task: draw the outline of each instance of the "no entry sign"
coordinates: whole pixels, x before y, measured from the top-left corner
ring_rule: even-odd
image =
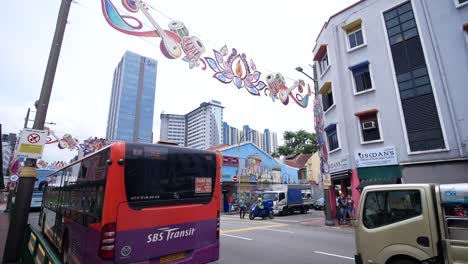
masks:
[[[27,158],[38,159],[42,158],[43,149],[47,139],[47,133],[45,130],[25,129],[20,133],[19,147],[18,148],[17,156],[19,156]]]

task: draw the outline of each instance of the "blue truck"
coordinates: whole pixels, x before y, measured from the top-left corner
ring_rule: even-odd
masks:
[[[272,191],[264,191],[262,194],[262,199],[273,199],[273,211],[275,215],[285,215],[292,214],[297,211],[303,214],[313,207],[314,202],[313,198],[312,187],[310,184],[278,184],[272,186]]]

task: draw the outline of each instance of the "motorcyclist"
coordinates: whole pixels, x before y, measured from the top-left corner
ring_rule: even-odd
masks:
[[[262,199],[263,198],[258,198],[258,200],[257,205],[259,210],[264,210],[264,205]]]

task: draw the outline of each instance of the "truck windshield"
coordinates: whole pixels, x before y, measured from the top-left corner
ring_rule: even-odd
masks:
[[[278,199],[278,194],[276,193],[263,193],[262,195],[262,199],[264,200],[266,199],[270,199],[274,201],[277,201]]]

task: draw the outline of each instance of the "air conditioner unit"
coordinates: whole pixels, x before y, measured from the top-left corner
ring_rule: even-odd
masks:
[[[362,125],[362,129],[365,130],[375,129],[376,128],[376,124],[375,121],[369,121],[367,122],[363,122]]]

